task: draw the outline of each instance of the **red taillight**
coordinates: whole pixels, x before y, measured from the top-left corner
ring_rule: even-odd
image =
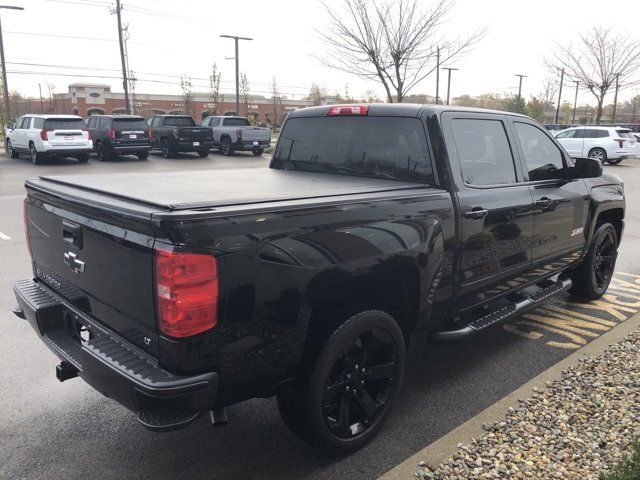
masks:
[[[237,140],[240,141],[242,140],[242,131],[243,130],[240,129],[236,130],[236,132]]]
[[[619,148],[623,148],[624,147],[624,143],[625,139],[615,139],[619,144]]]
[[[42,129],[40,132],[40,136],[43,141],[47,141],[47,133],[52,130],[44,129]]]
[[[23,202],[23,223],[26,242],[28,250],[30,257],[33,257],[32,252],[31,244],[30,242],[28,225],[27,206],[27,199],[25,198]]]
[[[110,139],[114,139],[116,138],[116,134],[114,129],[112,128],[108,130],[108,136]]]
[[[351,116],[349,115],[358,116],[366,116],[368,113],[368,106],[364,105],[338,105],[330,107],[330,108],[327,114],[329,116]]]
[[[155,274],[159,327],[161,332],[171,337],[183,338],[201,333],[214,327],[217,322],[218,292],[217,260],[212,255],[169,251],[155,250]]]
[[[151,128],[149,128],[148,131],[148,136],[151,140],[153,137],[153,132]]]

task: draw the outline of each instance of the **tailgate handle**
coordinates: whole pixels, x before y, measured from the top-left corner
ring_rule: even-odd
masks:
[[[63,220],[62,224],[63,240],[68,243],[72,244],[79,248],[82,248],[82,230],[81,226],[72,222],[65,220]]]

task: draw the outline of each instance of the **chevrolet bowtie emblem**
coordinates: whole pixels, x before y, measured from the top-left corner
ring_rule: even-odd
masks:
[[[72,252],[64,253],[64,262],[75,274],[83,273],[85,268],[85,263],[77,258],[77,254]]]

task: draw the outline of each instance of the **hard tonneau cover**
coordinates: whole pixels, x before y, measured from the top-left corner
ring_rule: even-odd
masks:
[[[197,171],[107,174],[93,175],[47,175],[27,181],[27,186],[42,187],[49,190],[56,185],[73,187],[80,190],[102,194],[118,199],[126,200],[169,211],[271,202],[285,200],[296,200],[420,188],[425,188],[424,184],[383,179],[260,168],[256,169],[238,169]]]

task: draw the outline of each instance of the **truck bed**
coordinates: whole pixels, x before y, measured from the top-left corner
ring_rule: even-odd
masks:
[[[133,173],[88,175],[45,175],[27,182],[28,186],[50,190],[57,185],[92,192],[158,209],[170,211],[262,203],[286,200],[297,200],[420,188],[425,188],[424,184],[382,179],[261,168],[173,172]]]

